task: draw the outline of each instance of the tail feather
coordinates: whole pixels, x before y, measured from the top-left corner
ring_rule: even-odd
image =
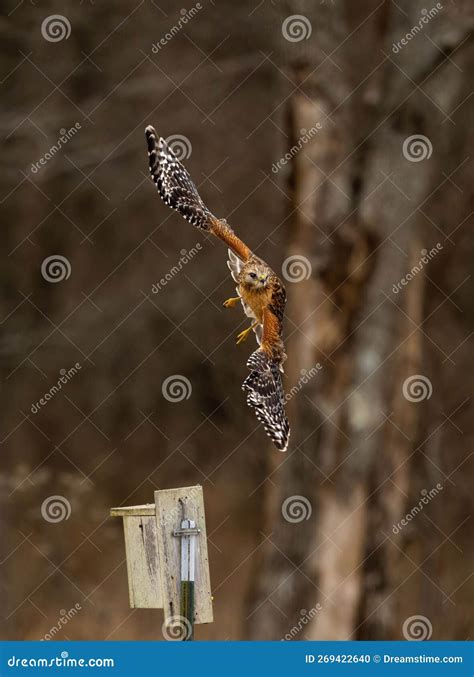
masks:
[[[148,126],[145,131],[148,148],[149,162],[149,168],[153,180],[163,201],[169,206],[177,211],[187,220],[195,226],[204,230],[209,230],[215,218],[207,208],[199,195],[196,187],[187,171],[178,159],[173,151],[163,138],[158,136],[153,126]]]
[[[263,350],[257,349],[249,358],[247,366],[252,370],[243,383],[242,388],[247,391],[247,404],[254,409],[258,420],[262,423],[267,434],[275,445],[281,451],[287,450],[290,433],[290,426],[286,415],[284,394],[279,363],[271,359]]]

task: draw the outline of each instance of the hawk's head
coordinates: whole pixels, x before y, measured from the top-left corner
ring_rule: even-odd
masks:
[[[256,290],[263,289],[268,286],[270,279],[270,271],[267,265],[262,262],[255,261],[251,261],[242,269],[241,282],[242,284],[249,289]]]

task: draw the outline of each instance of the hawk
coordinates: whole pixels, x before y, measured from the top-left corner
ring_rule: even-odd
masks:
[[[252,408],[271,440],[280,451],[287,451],[290,429],[285,410],[285,398],[282,381],[283,364],[286,358],[282,336],[282,325],[286,301],[286,292],[279,278],[264,261],[254,254],[244,242],[238,237],[224,219],[219,219],[212,214],[202,200],[190,176],[164,138],[159,137],[152,126],[148,126],[145,131],[148,148],[149,167],[152,178],[164,203],[176,211],[197,228],[212,234],[222,240],[228,247],[228,267],[235,282],[237,295],[224,302],[224,307],[231,308],[240,302],[246,315],[251,321],[251,325],[237,336],[237,343],[243,342],[253,329],[259,347],[251,354],[247,362],[250,372],[242,385],[247,394],[247,403]]]

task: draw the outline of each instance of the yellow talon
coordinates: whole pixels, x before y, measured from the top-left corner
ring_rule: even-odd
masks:
[[[247,339],[249,334],[252,330],[252,326],[251,326],[238,334],[236,342],[237,345],[243,342]]]
[[[232,297],[228,299],[223,303],[223,306],[227,308],[231,308],[238,304],[240,301],[240,297]]]

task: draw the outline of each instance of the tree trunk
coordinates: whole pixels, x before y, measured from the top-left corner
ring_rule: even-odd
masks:
[[[454,187],[447,186],[447,150],[463,134],[471,134],[469,86],[460,69],[472,70],[474,50],[467,33],[467,12],[449,6],[423,22],[415,60],[410,45],[397,50],[398,41],[427,14],[420,2],[325,4],[315,9],[310,2],[291,3],[290,13],[303,15],[312,23],[312,38],[286,46],[285,76],[291,82],[285,119],[291,146],[297,146],[288,175],[279,177],[293,198],[288,217],[288,252],[308,274],[308,279],[288,282],[288,387],[296,386],[289,407],[293,433],[287,457],[277,463],[274,450],[268,450],[272,481],[264,487],[264,538],[248,598],[250,637],[261,639],[397,639],[407,616],[423,614],[433,621],[433,606],[439,608],[455,585],[448,575],[444,584],[437,579],[440,570],[459,566],[459,552],[437,551],[437,576],[424,571],[440,538],[421,538],[412,552],[406,552],[410,529],[398,536],[394,524],[436,485],[447,483],[448,470],[463,462],[465,450],[457,441],[456,465],[441,452],[424,414],[436,405],[430,421],[447,433],[440,396],[424,402],[411,388],[435,389],[435,371],[441,376],[449,363],[439,364],[444,351],[428,329],[444,326],[443,313],[430,315],[433,294],[440,302],[456,285],[432,279],[448,262],[449,232],[470,214],[470,195],[457,193],[457,219],[449,226]],[[433,499],[415,527],[422,533],[445,498]],[[300,504],[299,520],[284,515],[290,496]],[[470,154],[461,145],[450,172]],[[463,634],[459,627],[438,635],[445,639]],[[321,127],[308,142],[302,135],[318,123]],[[445,527],[448,534],[459,525],[451,514]],[[453,306],[451,322],[462,325],[462,316]],[[426,605],[425,583],[437,603]],[[446,214],[446,228],[440,227],[436,211]],[[459,344],[469,333],[464,326],[457,331]],[[468,276],[466,260],[456,278]],[[465,295],[472,281],[460,281]],[[307,379],[313,368],[318,362],[323,367]]]

